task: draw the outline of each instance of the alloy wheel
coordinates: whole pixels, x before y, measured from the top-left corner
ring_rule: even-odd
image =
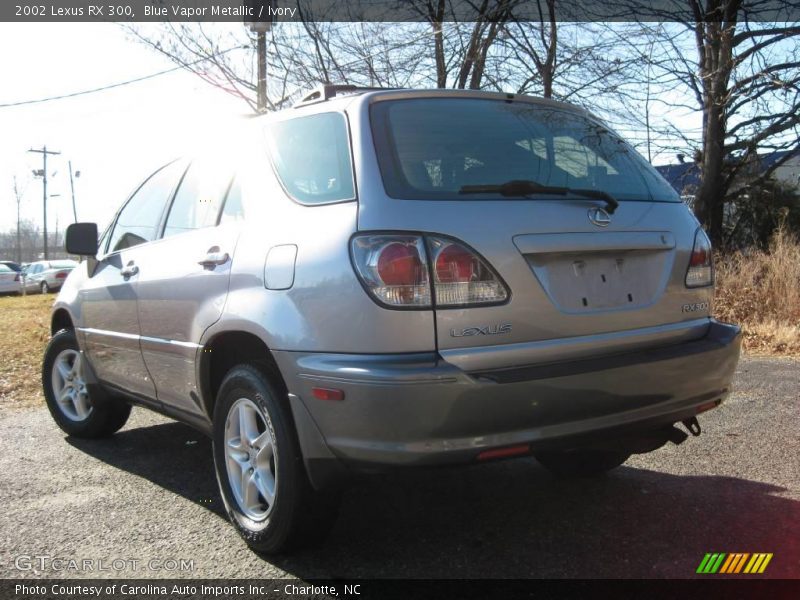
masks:
[[[277,450],[274,431],[269,415],[263,411],[249,398],[239,398],[231,407],[226,420],[224,441],[225,445],[225,463],[231,489],[241,512],[254,521],[263,521],[268,517],[274,507],[278,483],[277,462]]]
[[[93,409],[89,397],[83,372],[82,358],[79,352],[73,349],[64,349],[56,358],[54,362],[51,375],[52,389],[60,410],[70,419],[74,421],[83,421],[89,417]]]

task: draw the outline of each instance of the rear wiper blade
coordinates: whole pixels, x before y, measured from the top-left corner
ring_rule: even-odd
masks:
[[[605,191],[589,189],[578,189],[565,187],[544,185],[532,180],[513,180],[500,184],[463,185],[459,190],[459,194],[475,194],[498,193],[503,196],[510,197],[523,197],[538,193],[545,194],[566,195],[570,194],[587,198],[602,200],[606,203],[606,207],[609,214],[613,214],[619,204],[615,198]]]

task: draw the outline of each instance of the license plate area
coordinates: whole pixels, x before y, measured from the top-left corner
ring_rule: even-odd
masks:
[[[649,250],[616,251],[609,252],[541,254],[526,257],[535,275],[550,298],[559,309],[566,312],[585,313],[614,309],[639,308],[653,303],[663,291],[669,270],[667,263],[669,252],[656,252]]]

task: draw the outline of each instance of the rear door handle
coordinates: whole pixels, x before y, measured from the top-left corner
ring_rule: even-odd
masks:
[[[138,274],[139,270],[138,266],[137,266],[131,261],[124,267],[120,270],[120,274],[125,278],[128,278]]]
[[[198,261],[198,264],[204,267],[215,267],[226,263],[229,259],[228,253],[219,251],[217,247],[211,249],[201,261]]]

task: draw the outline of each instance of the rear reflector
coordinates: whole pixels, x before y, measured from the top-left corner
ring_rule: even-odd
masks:
[[[496,459],[527,454],[529,453],[530,449],[529,445],[525,444],[512,446],[484,451],[477,455],[477,460],[485,460]]]
[[[333,401],[339,401],[343,400],[345,396],[343,391],[338,389],[334,389],[314,387],[312,388],[312,392],[315,398],[320,400]]]
[[[697,414],[716,408],[720,403],[720,401],[716,400],[711,402],[705,403],[697,407]]]

